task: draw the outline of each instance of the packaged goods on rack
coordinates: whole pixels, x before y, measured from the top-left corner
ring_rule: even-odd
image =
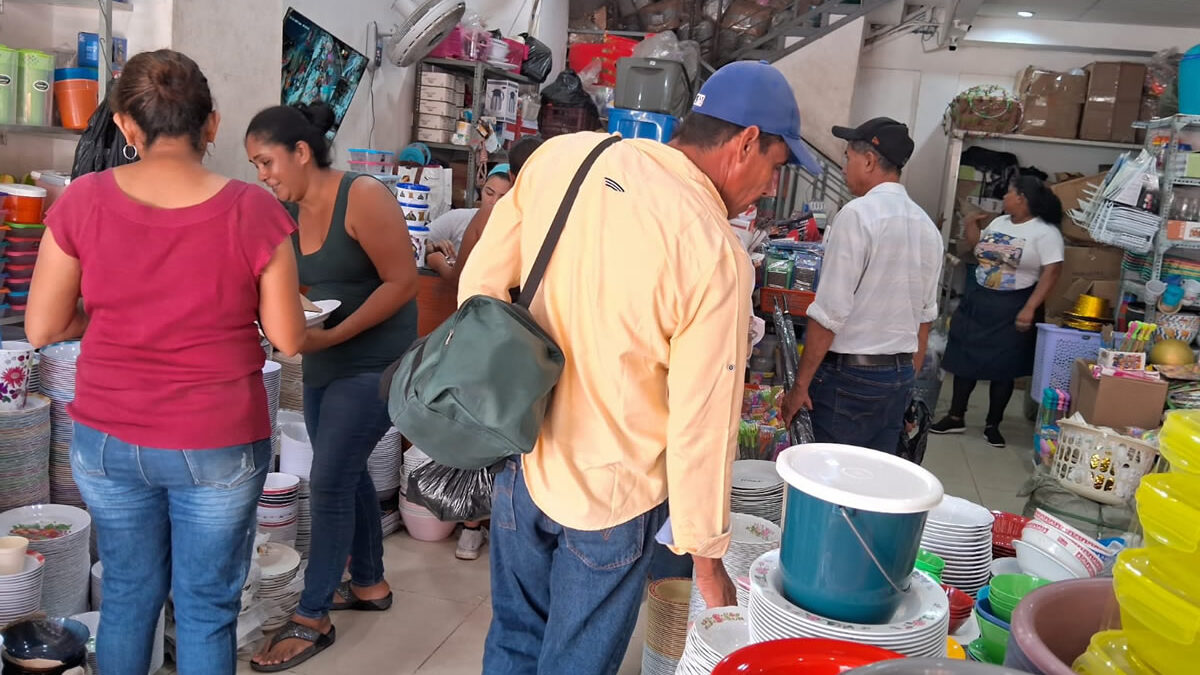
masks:
[[[814,243],[775,240],[767,249],[764,270],[764,286],[798,291],[815,292],[818,283],[823,257],[823,245]]]

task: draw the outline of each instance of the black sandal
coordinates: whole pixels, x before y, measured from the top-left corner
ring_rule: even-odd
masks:
[[[332,625],[328,633],[323,633],[313,628],[289,620],[271,639],[267,648],[268,652],[276,646],[282,640],[295,638],[310,642],[310,646],[287,660],[276,664],[264,665],[251,660],[250,664],[252,669],[257,672],[278,672],[285,671],[306,661],[332,645],[335,641],[336,631]]]
[[[349,582],[343,582],[336,588],[334,601],[331,607],[331,611],[341,611],[348,610],[374,612],[385,611],[391,607],[393,600],[393,593],[389,591],[388,595],[381,599],[367,600],[361,599],[354,595]]]

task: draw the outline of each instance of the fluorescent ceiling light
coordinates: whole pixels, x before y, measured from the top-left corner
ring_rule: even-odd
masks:
[[[1022,10],[1017,12],[1017,15],[1022,18],[1031,18],[1036,14],[1031,11]]]

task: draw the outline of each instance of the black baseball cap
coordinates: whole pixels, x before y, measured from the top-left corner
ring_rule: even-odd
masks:
[[[909,135],[907,126],[893,119],[885,117],[879,117],[867,121],[855,128],[834,126],[832,132],[835,137],[849,141],[864,141],[872,145],[877,152],[897,167],[903,167],[911,157],[915,144]]]

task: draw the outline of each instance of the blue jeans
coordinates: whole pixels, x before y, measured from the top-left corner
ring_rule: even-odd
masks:
[[[813,404],[811,415],[815,440],[821,443],[838,443],[874,449],[891,454],[896,454],[900,434],[903,428],[903,417],[910,402],[915,378],[913,365],[893,366],[846,366],[827,362],[820,365],[809,388],[809,394]]]
[[[352,583],[360,588],[381,583],[384,577],[381,514],[376,489],[367,470],[368,457],[391,425],[385,402],[378,396],[381,373],[365,373],[335,380],[323,388],[304,388],[305,419],[314,452],[310,477],[312,538],[305,583],[297,614],[310,619],[320,619],[328,614],[348,556]]]
[[[510,458],[494,483],[490,552],[493,617],[484,647],[483,672],[489,675],[555,675],[566,672],[576,675],[611,675],[617,673],[634,630],[651,561],[653,540],[668,511],[665,503],[618,526],[600,531],[577,530],[560,526],[533,503],[525,484],[519,461]]]
[[[100,672],[136,675],[148,672],[157,620],[169,590],[173,591],[176,624],[178,672],[182,674],[233,674],[236,669],[236,627],[242,588],[249,569],[256,519],[256,508],[271,458],[270,440],[217,449],[195,450],[152,449],[133,445],[76,422],[71,450],[73,474],[97,529],[99,553],[104,564],[102,618],[96,641]]]

